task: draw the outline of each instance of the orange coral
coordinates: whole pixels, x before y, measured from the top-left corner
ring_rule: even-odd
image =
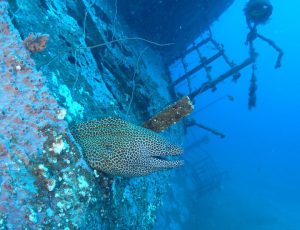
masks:
[[[26,37],[23,43],[28,50],[33,53],[42,51],[45,49],[47,41],[48,41],[49,35],[45,34],[36,33],[38,34],[36,34],[30,33],[27,38]]]

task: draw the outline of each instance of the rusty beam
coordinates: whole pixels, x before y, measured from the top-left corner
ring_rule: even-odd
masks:
[[[179,100],[163,109],[163,110],[154,116],[144,123],[144,127],[156,132],[160,132],[165,130],[171,126],[176,123],[184,117],[188,115],[193,111],[194,107],[191,101],[188,96],[184,96]]]

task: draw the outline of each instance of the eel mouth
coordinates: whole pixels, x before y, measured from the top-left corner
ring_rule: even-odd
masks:
[[[156,159],[167,164],[178,164],[183,165],[184,163],[184,162],[180,157],[183,153],[183,148],[176,146],[172,145],[167,147],[167,153],[163,154],[153,155],[150,157]],[[178,165],[174,166],[177,167],[177,166]]]
[[[180,159],[179,156],[180,154],[177,155],[173,155],[157,156],[153,156],[152,155],[151,160],[157,162],[155,163],[159,163],[158,164],[155,168],[165,169],[176,168],[180,166],[184,165],[184,160]]]
[[[182,154],[177,154],[179,155],[171,155],[157,156],[152,156],[152,158],[153,158],[165,161],[170,161],[179,160],[179,156]]]

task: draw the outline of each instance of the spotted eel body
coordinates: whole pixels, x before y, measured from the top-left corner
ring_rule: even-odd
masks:
[[[72,130],[73,135],[76,140],[81,146],[86,159],[92,168],[102,171],[112,175],[132,177],[133,176],[143,176],[157,171],[169,169],[183,165],[183,160],[166,160],[161,158],[168,156],[174,156],[182,153],[182,148],[172,144],[156,133],[150,130],[132,124],[119,118],[110,117],[102,119],[91,121],[77,125]]]

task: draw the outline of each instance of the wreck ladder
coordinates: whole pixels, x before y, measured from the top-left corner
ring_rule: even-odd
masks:
[[[232,76],[235,81],[240,77],[239,71],[251,64],[255,61],[250,57],[246,59],[241,63],[237,65],[232,61],[228,57],[225,53],[223,46],[220,44],[210,36],[208,38],[204,39],[198,43],[194,42],[191,47],[187,49],[182,53],[180,57],[177,57],[172,60],[172,64],[176,61],[180,61],[183,66],[184,74],[180,76],[175,80],[172,81],[169,86],[172,92],[176,94],[176,86],[186,81],[188,88],[190,100],[194,100],[196,96],[210,89],[214,91],[219,83]],[[220,58],[222,58],[226,64],[230,68],[227,71],[215,78],[211,77],[211,64]],[[204,68],[206,75],[206,80],[201,86],[194,90],[192,90],[192,84],[190,78],[193,75],[197,74],[197,73]],[[188,55],[192,53],[192,52],[196,52],[199,59],[199,64],[188,71],[188,66],[185,60]],[[217,52],[211,56],[207,58],[201,53],[200,48],[205,45],[208,45],[209,43],[213,45]],[[195,75],[199,78],[200,76]]]
[[[195,105],[195,99],[196,97],[210,89],[210,90],[215,91],[218,84],[230,77],[232,77],[234,81],[238,80],[241,76],[239,72],[241,70],[254,62],[253,56],[246,59],[238,65],[229,59],[224,50],[223,45],[217,42],[212,36],[211,31],[209,31],[209,36],[197,43],[193,42],[191,47],[187,48],[181,55],[174,58],[171,63],[180,63],[182,66],[183,74],[173,81],[170,73],[171,82],[169,86],[171,91],[176,95],[180,94],[175,88],[181,84],[186,84],[188,91],[188,96]],[[210,128],[205,125],[201,124],[194,119],[187,118],[184,120],[185,126],[185,134],[188,128],[192,126],[200,128],[210,132],[224,139],[225,135],[218,131],[214,129]],[[220,59],[221,57],[225,65],[230,68],[215,78],[211,75],[212,66],[214,62]],[[198,64],[194,68],[189,69],[186,59],[192,52],[196,55]],[[193,89],[193,84],[191,80],[192,76],[200,80],[201,75],[200,70],[204,70],[206,76],[204,80],[197,88]],[[200,49],[204,46],[212,45],[215,51],[208,57],[204,56]],[[168,66],[171,67],[171,64]]]

